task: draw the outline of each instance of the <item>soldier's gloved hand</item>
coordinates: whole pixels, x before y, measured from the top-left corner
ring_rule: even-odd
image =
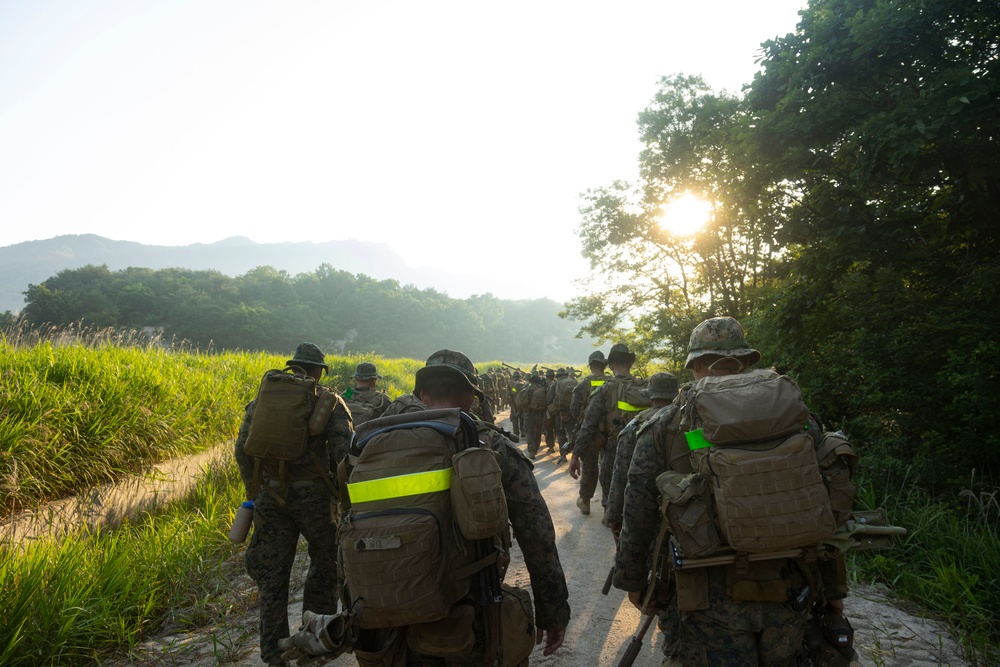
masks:
[[[298,652],[298,655],[282,655],[287,660],[297,659],[303,655],[314,656],[323,656],[331,653],[343,651],[345,642],[346,615],[342,614],[319,614],[309,611],[304,611],[302,621],[302,625],[298,632],[289,637],[280,641],[279,646],[289,654]]]

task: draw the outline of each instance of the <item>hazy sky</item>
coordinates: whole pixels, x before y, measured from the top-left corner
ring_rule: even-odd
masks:
[[[581,192],[619,179],[635,180],[638,145],[635,118],[655,93],[660,76],[700,73],[715,88],[737,92],[754,77],[760,42],[793,30],[806,0],[588,1],[481,2],[294,0],[1,0],[0,5],[0,246],[72,233],[88,233],[151,244],[181,245],[243,235],[259,242],[356,239],[386,242],[412,265],[434,265],[473,273],[478,263],[495,272],[497,258],[535,256],[549,283],[544,295],[563,300],[573,294],[570,281],[587,271],[576,234]]]

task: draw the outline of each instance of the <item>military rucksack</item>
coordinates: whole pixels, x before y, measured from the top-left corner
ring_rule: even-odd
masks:
[[[546,386],[540,385],[531,385],[530,389],[531,393],[529,406],[531,410],[545,410],[548,405],[548,399]]]
[[[652,404],[650,399],[643,394],[642,390],[648,386],[648,379],[631,377],[626,378],[617,377],[608,380],[604,395],[605,401],[605,419],[601,429],[606,435],[609,443],[616,443],[621,430],[640,412],[649,408]]]
[[[349,604],[357,611],[357,621],[363,629],[385,628],[433,623],[449,617],[457,603],[468,594],[475,574],[481,577],[498,561],[492,537],[506,531],[508,521],[499,465],[494,450],[480,447],[475,422],[456,408],[394,415],[366,422],[356,431],[349,455],[340,468],[343,521],[338,536]],[[499,602],[499,580],[495,585]]]
[[[848,472],[825,477],[820,465],[822,458],[836,472],[835,461],[853,460],[853,453],[845,439],[829,442],[826,453],[818,452],[817,444],[823,437],[816,429],[796,382],[771,370],[754,370],[742,374],[701,378],[688,389],[681,411],[681,421],[691,453],[692,474],[667,471],[657,478],[664,514],[676,542],[687,557],[699,558],[725,548],[748,554],[765,554],[818,545],[832,535],[841,519],[846,519],[854,495]]]
[[[557,380],[556,385],[555,397],[556,407],[563,412],[569,409],[573,391],[577,384],[575,380],[569,377],[562,377]]]
[[[312,478],[320,476],[329,482],[329,477],[316,452],[311,449],[311,440],[325,430],[337,401],[332,391],[318,385],[314,378],[293,368],[269,370],[264,374],[255,397],[249,432],[244,447],[245,452],[255,463],[250,493],[255,496],[264,476],[280,481],[278,496],[283,496],[290,476],[295,476],[298,468],[313,467],[308,476]]]

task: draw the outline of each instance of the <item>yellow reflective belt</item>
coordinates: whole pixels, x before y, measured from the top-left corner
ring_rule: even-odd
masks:
[[[409,474],[348,484],[348,493],[352,503],[358,503],[375,501],[448,490],[451,482],[452,468],[441,470]]]
[[[648,408],[650,406],[641,406],[643,407],[636,406],[624,401],[618,401],[617,406],[619,410],[631,412],[635,412],[642,411]]]
[[[599,387],[605,384],[605,380],[591,380],[590,384],[591,384],[592,387]]]

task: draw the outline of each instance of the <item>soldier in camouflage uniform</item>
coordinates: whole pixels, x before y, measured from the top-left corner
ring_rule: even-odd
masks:
[[[590,503],[599,481],[602,489],[602,505],[606,507],[609,499],[611,477],[614,460],[614,448],[617,443],[617,435],[626,424],[617,425],[612,431],[608,427],[607,393],[613,390],[617,383],[631,379],[631,369],[636,357],[624,343],[614,344],[607,358],[613,375],[592,393],[574,442],[574,449],[569,467],[569,473],[575,479],[580,478],[580,495],[576,504],[584,515],[590,515]]]
[[[590,397],[597,388],[605,383],[608,378],[605,370],[608,365],[602,350],[596,350],[589,355],[588,364],[591,374],[580,381],[572,393],[569,412],[570,424],[567,429],[569,437],[569,444],[561,449],[560,463],[565,461],[568,455],[572,452],[577,433]]]
[[[543,436],[550,452],[554,451],[557,443],[556,438],[556,415],[550,408],[554,402],[556,377],[554,369],[547,369],[544,377],[547,399],[547,407],[545,412],[543,430]]]
[[[676,653],[684,667],[705,667],[717,665],[753,665],[794,666],[802,645],[808,609],[795,610],[789,600],[804,591],[807,584],[832,608],[842,610],[847,583],[841,559],[812,562],[778,559],[747,563],[673,571],[677,596],[669,604],[675,604],[681,613],[680,638]],[[693,470],[680,416],[688,386],[683,387],[675,403],[656,412],[639,434],[629,469],[623,507],[623,521],[616,557],[615,586],[628,592],[629,600],[640,608],[650,572],[651,548],[659,528],[661,516],[655,478],[667,469],[687,474]],[[747,346],[743,328],[734,318],[720,317],[703,321],[692,332],[686,366],[693,369],[696,380],[709,375],[727,375],[743,372],[760,360],[759,352]]]
[[[560,446],[560,452],[568,446],[569,436],[568,427],[570,423],[569,407],[567,403],[560,404],[560,402],[567,393],[571,395],[576,383],[569,375],[568,369],[560,368],[555,374],[555,381],[550,390],[550,409],[553,413],[556,433],[556,441]]]
[[[497,454],[511,527],[522,552],[530,577],[535,616],[536,644],[544,642],[543,655],[549,656],[562,646],[570,615],[567,584],[557,551],[555,532],[551,517],[532,472],[533,465],[502,430],[490,423],[476,420],[479,440]],[[475,400],[481,393],[475,368],[463,353],[451,350],[440,350],[429,357],[424,368],[417,372],[414,392],[428,409],[459,408],[469,413]],[[494,664],[484,656],[486,637],[482,614],[478,614],[475,622],[476,642],[469,656],[445,659],[407,652],[407,666],[463,667]]]
[[[370,362],[363,362],[357,365],[353,378],[356,386],[347,390],[343,396],[349,407],[355,404],[360,405],[360,410],[352,410],[355,426],[368,420],[381,417],[388,407],[391,401],[387,395],[376,388],[376,382],[383,378],[377,371],[375,364]],[[364,414],[363,420],[358,418],[359,414]]]
[[[530,406],[536,392],[547,393],[543,378],[537,374],[532,374],[525,386],[519,391],[527,393],[531,398],[527,407],[523,409],[524,419],[524,426],[527,436],[527,450],[528,456],[534,459],[537,455],[541,445],[541,441],[545,420],[545,408],[538,409]]]
[[[310,564],[304,588],[303,609],[328,614],[337,612],[337,530],[331,514],[332,501],[331,476],[339,462],[347,453],[353,429],[350,415],[342,400],[338,398],[324,433],[311,439],[310,450],[318,455],[324,469],[315,471],[312,464],[286,466],[287,491],[284,497],[279,496],[280,482],[275,471],[263,465],[261,489],[251,498],[255,464],[244,450],[253,417],[255,402],[248,404],[235,445],[235,457],[248,498],[255,501],[252,537],[244,555],[247,572],[259,587],[260,658],[269,665],[283,665],[278,640],[289,636],[287,611],[290,576],[300,534],[307,539]],[[318,381],[327,367],[322,350],[310,343],[302,343],[287,364],[301,369]]]
[[[604,522],[613,532],[617,541],[621,526],[623,502],[628,472],[637,439],[647,424],[661,409],[670,405],[678,395],[678,382],[675,376],[666,372],[654,373],[650,379],[649,386],[641,391],[652,402],[652,408],[640,412],[623,430],[619,436],[613,468],[608,503],[606,508]]]

